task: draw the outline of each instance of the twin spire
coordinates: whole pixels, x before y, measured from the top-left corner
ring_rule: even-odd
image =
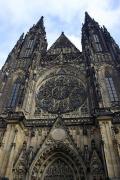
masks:
[[[41,17],[38,22],[37,22],[35,26],[37,28],[41,28],[39,29],[45,30],[44,23],[44,17],[42,15]],[[92,19],[88,13],[89,12],[85,12],[85,23],[92,22],[95,20],[93,19]],[[64,32],[61,33],[64,34]]]
[[[72,47],[74,46],[69,39],[65,36],[64,32],[63,31],[60,36],[52,46],[50,49],[53,48],[58,48],[60,45],[61,47],[66,46]],[[31,28],[30,28],[29,32],[33,31],[36,32],[34,31],[39,31],[39,30],[43,33],[41,34],[46,34],[44,24],[44,18],[42,15],[41,17],[35,25]],[[88,13],[89,12],[85,12],[85,21],[84,25],[89,23],[90,21],[91,23],[95,22],[94,19],[92,19]],[[18,43],[22,43],[22,42],[24,38],[24,34],[22,34],[19,39],[17,43],[18,45]],[[77,48],[76,49],[77,51]]]
[[[33,27],[33,28],[40,29],[44,32],[45,32],[44,22],[44,18],[42,15],[41,17],[38,21]],[[95,22],[94,19],[92,19],[88,13],[89,12],[85,12],[85,24],[91,22]],[[61,33],[64,35],[64,32]],[[31,27],[31,29],[32,29],[32,28]]]
[[[30,30],[31,30],[34,28],[43,30],[41,31],[45,33],[44,21],[44,17],[42,15],[41,17],[38,21]],[[88,13],[89,12],[85,12],[85,23],[91,22],[95,20],[93,19],[92,19]],[[24,37],[24,32],[20,37],[18,41],[22,41]],[[61,34],[62,38],[63,37],[65,36],[63,31]]]

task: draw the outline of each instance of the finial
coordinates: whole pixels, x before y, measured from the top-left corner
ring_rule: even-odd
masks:
[[[103,29],[107,31],[107,29],[103,24]]]
[[[85,15],[88,15],[88,13],[89,12],[85,11]]]
[[[90,17],[87,11],[85,11],[85,16]]]
[[[22,40],[24,38],[24,34],[23,32],[19,39]]]

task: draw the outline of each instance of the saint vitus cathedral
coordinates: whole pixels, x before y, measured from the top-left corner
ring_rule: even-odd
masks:
[[[15,46],[10,53],[5,63],[0,72],[0,179],[3,180],[109,180],[120,180],[120,49],[105,27],[101,27],[86,11],[85,16],[85,21],[82,27],[82,52],[80,52],[70,40],[66,36],[63,32],[51,47],[47,50],[47,42],[44,24],[43,17],[31,28],[27,34],[20,37]]]

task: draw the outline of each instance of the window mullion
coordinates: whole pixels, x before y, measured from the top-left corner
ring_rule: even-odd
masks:
[[[118,101],[118,97],[117,94],[113,81],[111,77],[106,77],[108,78],[104,78],[106,79],[106,83],[108,90],[111,102],[113,102]]]

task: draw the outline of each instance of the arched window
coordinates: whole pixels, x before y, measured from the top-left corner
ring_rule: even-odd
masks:
[[[99,43],[99,39],[97,34],[93,34],[93,36],[94,42]]]
[[[112,75],[112,70],[110,73],[110,70],[106,69],[105,74],[106,87],[107,87],[110,99],[111,103],[114,103],[119,101],[119,100],[116,89]]]
[[[118,98],[116,90],[114,84],[112,77],[106,77],[105,80],[106,78],[106,83],[109,94],[111,102],[115,102],[118,101]]]
[[[20,57],[23,58],[30,57],[33,51],[33,50],[35,43],[35,39],[31,38],[30,39],[26,39],[25,43],[23,45],[22,49],[20,53]]]
[[[25,48],[33,48],[35,40],[34,42],[34,39],[30,39],[27,43],[27,47]]]
[[[101,52],[102,50],[101,44],[100,43],[99,38],[97,34],[93,34],[93,40],[95,44],[95,48],[97,52]]]
[[[19,97],[21,89],[21,83],[20,79],[17,79],[14,84],[12,89],[8,104],[8,107],[15,107],[17,104]]]

